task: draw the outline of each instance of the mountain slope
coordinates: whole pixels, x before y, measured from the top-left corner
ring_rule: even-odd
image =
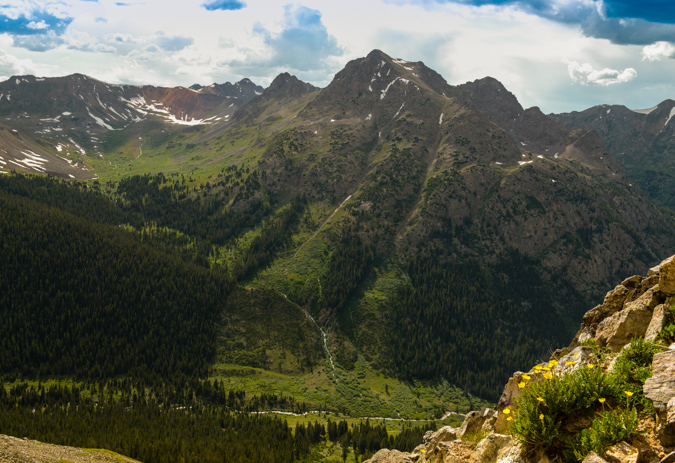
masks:
[[[585,111],[550,115],[570,128],[579,127],[588,130],[593,130],[600,134],[607,148],[623,166],[631,179],[657,204],[675,209],[675,147],[673,140],[675,129],[671,119],[675,113],[675,100],[666,100],[655,107],[645,110],[634,111],[619,105],[603,105],[590,108]]]
[[[633,186],[595,132],[564,127],[534,108],[525,110],[494,78],[454,87],[422,63],[405,62],[377,51],[347,64],[326,88],[320,90],[285,73],[228,119],[165,133],[166,125],[148,120],[119,131],[108,130],[101,152],[104,161],[91,162],[103,179],[121,180],[116,194],[160,225],[198,236],[210,246],[210,260],[236,271],[242,285],[279,292],[311,313],[326,333],[326,349],[339,367],[350,370],[365,362],[405,379],[445,378],[485,397],[494,397],[505,378],[519,364],[532,361],[572,334],[588,300],[607,291],[618,274],[633,273],[660,260],[675,243],[672,218],[655,209],[641,190]],[[304,208],[284,231],[275,228],[294,200]],[[177,217],[200,208],[208,211],[207,226]],[[174,216],[161,205],[186,205]],[[165,174],[158,177],[127,177],[136,172]],[[257,367],[261,359],[232,355]],[[155,188],[141,195],[143,182]],[[124,196],[138,186],[138,198]],[[127,152],[119,148],[139,138]]]

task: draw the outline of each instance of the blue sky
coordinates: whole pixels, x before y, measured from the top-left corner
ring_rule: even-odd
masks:
[[[339,2],[311,0],[293,3],[253,0],[0,0],[0,81],[17,74],[56,76],[80,72],[111,83],[149,84],[166,86],[234,82],[246,77],[266,87],[280,72],[288,72],[323,88],[349,60],[364,56],[377,47],[395,58],[424,62],[455,85],[487,76],[498,78],[526,107],[539,106],[545,113],[579,110],[598,104],[622,104],[634,109],[647,108],[675,95],[675,2],[660,0],[345,0]]]

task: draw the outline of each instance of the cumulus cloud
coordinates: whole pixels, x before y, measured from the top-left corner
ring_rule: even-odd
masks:
[[[660,41],[647,46],[643,48],[642,52],[643,60],[654,61],[658,61],[662,59],[675,58],[675,46],[671,43],[663,41]]]
[[[13,55],[9,54],[0,47],[0,73],[3,77],[11,75],[17,75],[36,74],[36,66],[28,59],[20,59]]]
[[[107,40],[110,42],[119,43],[124,43],[133,44],[137,43],[137,42],[136,38],[129,34],[115,33],[107,36]]]
[[[44,52],[56,48],[65,43],[64,38],[52,31],[48,31],[47,33],[38,35],[16,35],[12,37],[13,41],[13,46],[27,49],[31,51],[40,52]]]
[[[307,71],[316,69],[326,64],[326,59],[332,56],[341,56],[344,52],[343,48],[339,46],[335,37],[329,34],[321,19],[320,11],[301,6],[285,5],[284,14],[283,31],[274,34],[259,23],[254,24],[253,33],[262,37],[264,42],[271,50],[272,56],[268,63],[272,66],[287,66],[293,69]]]
[[[190,37],[176,36],[167,36],[162,32],[158,32],[158,36],[156,40],[157,46],[166,51],[179,51],[193,44],[194,40]]]
[[[209,11],[220,10],[237,10],[245,8],[247,6],[244,2],[237,0],[210,0],[200,5]]]
[[[615,70],[607,68],[601,70],[597,70],[587,63],[581,64],[576,61],[567,61],[568,71],[569,75],[573,82],[577,82],[583,85],[596,84],[594,85],[607,86],[628,82],[637,77],[637,73],[635,69],[631,68],[627,68],[622,71]]]
[[[631,0],[389,0],[393,2],[425,5],[430,2],[439,3],[453,3],[481,7],[490,5],[500,7],[509,7],[556,22],[578,26],[583,34],[590,37],[610,40],[613,44],[624,44],[645,45],[658,41],[666,41],[675,42],[675,2],[665,2],[661,0],[642,0],[638,2]]]
[[[63,37],[65,43],[68,49],[89,52],[112,53],[117,51],[114,47],[100,43],[94,36],[82,31],[70,30]]]

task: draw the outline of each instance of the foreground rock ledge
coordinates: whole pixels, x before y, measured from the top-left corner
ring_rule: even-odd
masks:
[[[64,461],[71,463],[141,463],[136,460],[111,452],[104,450],[87,450],[79,448],[48,444],[33,440],[23,439],[4,435],[0,435],[0,462],[7,463],[54,463]]]

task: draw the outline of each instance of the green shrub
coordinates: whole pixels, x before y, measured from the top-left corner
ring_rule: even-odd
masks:
[[[616,410],[605,412],[593,421],[591,428],[582,430],[576,437],[572,439],[572,451],[569,450],[564,453],[566,461],[583,461],[586,456],[592,451],[602,456],[606,448],[625,439],[638,432],[637,429],[639,425],[636,408],[630,410]]]
[[[523,394],[517,401],[511,431],[522,444],[527,455],[542,452],[553,458],[572,462],[580,461],[592,450],[602,453],[606,447],[622,440],[635,433],[638,425],[636,408],[629,411],[625,408],[640,402],[632,388],[633,382],[637,382],[645,376],[643,363],[647,361],[650,346],[636,342],[622,354],[623,360],[617,360],[621,373],[607,375],[596,365],[584,365],[573,373],[553,375],[549,373],[538,375],[524,387]],[[590,428],[576,433],[575,428],[586,417],[598,413]]]
[[[652,376],[652,366],[653,356],[657,351],[654,343],[645,341],[643,338],[636,338],[631,341],[629,346],[624,349],[616,360],[609,380],[616,385],[614,398],[618,404],[626,404],[626,407],[640,406],[649,414],[653,414],[653,407],[651,401],[644,397],[643,387],[646,380]],[[627,395],[626,391],[632,393]]]

